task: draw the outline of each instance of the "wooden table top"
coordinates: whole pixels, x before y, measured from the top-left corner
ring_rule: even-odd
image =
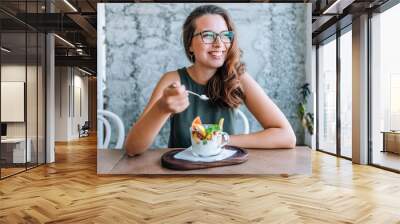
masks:
[[[123,150],[107,149],[97,149],[97,172],[99,175],[118,174],[146,175],[149,174],[180,174],[184,175],[189,174],[214,174],[245,175],[254,175],[277,174],[283,175],[304,174],[311,174],[311,148],[299,146],[293,149],[248,149],[248,161],[244,163],[236,165],[211,168],[195,170],[181,171],[166,169],[161,166],[161,157],[164,153],[174,149],[170,148],[150,150],[140,155],[133,157],[127,156]]]

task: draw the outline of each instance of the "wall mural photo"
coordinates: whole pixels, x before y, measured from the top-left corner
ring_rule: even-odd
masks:
[[[98,173],[130,174],[201,173],[263,174],[271,172],[263,166],[267,149],[291,149],[304,144],[304,129],[298,118],[298,105],[302,98],[299,92],[309,74],[311,46],[311,12],[309,4],[233,3],[107,3],[98,5],[98,128]],[[290,155],[290,150],[281,150],[283,156],[288,162],[297,164]],[[310,171],[309,153],[304,153],[305,170]]]

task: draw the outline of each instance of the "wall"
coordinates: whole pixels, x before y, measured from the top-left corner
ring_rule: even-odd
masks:
[[[122,118],[127,132],[142,112],[158,80],[164,73],[190,64],[185,56],[181,40],[181,28],[184,20],[194,7],[201,4],[149,4],[105,4],[105,26],[97,28],[99,33],[104,30],[105,40],[105,48],[106,66],[105,77],[100,77],[99,81],[100,85],[99,91],[104,88],[104,92],[100,92],[98,102],[105,102],[99,106],[115,113]],[[247,66],[248,71],[280,108],[287,117],[295,130],[299,144],[303,144],[304,136],[304,131],[297,116],[297,107],[300,97],[298,90],[306,80],[306,73],[310,73],[311,60],[309,59],[311,47],[311,21],[307,4],[218,4],[227,9],[230,13],[236,25],[239,44],[244,53],[243,59]],[[170,124],[166,124],[152,147],[161,147],[167,145]],[[249,119],[252,132],[262,129],[253,116],[243,107],[245,113]]]
[[[68,75],[68,67],[56,67],[55,70],[55,122],[56,126],[55,131],[55,141],[68,141],[68,125],[69,109],[69,104],[68,102],[69,98],[68,91],[70,81],[70,77]]]
[[[78,124],[83,125],[85,121],[88,121],[88,78],[87,76],[83,77],[83,73],[82,73],[77,70],[75,70],[74,81],[73,86],[74,84],[74,92],[73,101],[72,115],[74,119],[72,121],[72,134],[73,138],[77,138],[79,134],[77,127],[78,127]],[[78,75],[75,73],[78,72]],[[79,100],[81,101],[79,104]]]
[[[55,70],[55,122],[56,127],[55,141],[67,141],[79,138],[78,137],[78,124],[83,125],[84,122],[88,120],[88,77],[75,68],[69,67],[56,67]]]

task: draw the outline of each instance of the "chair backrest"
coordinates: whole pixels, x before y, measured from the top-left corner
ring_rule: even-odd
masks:
[[[246,116],[240,109],[236,109],[235,111],[238,117],[242,120],[243,124],[243,134],[249,134],[250,130],[249,126],[249,122]]]
[[[85,121],[85,122],[82,126],[81,128],[84,129],[90,129],[90,125],[89,121]]]
[[[106,110],[98,110],[98,114],[97,118],[100,122],[99,125],[104,125],[105,129],[105,136],[104,141],[101,139],[97,140],[99,141],[98,147],[102,149],[107,149],[109,146],[112,131],[111,126],[111,124],[115,124],[117,129],[118,135],[117,142],[115,148],[116,149],[122,149],[123,147],[124,140],[125,136],[125,131],[124,126],[122,121],[116,114]]]

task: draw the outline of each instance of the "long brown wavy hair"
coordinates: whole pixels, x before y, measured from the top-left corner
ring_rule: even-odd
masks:
[[[207,14],[216,14],[223,17],[227,25],[229,31],[233,31],[235,35],[230,47],[228,50],[226,59],[224,63],[207,83],[206,88],[206,92],[211,101],[220,105],[232,108],[236,108],[241,104],[244,99],[244,93],[239,78],[245,71],[245,65],[240,61],[242,51],[239,49],[234,25],[227,11],[219,6],[211,5],[203,5],[194,9],[187,18],[183,26],[183,42],[186,55],[190,61],[194,63],[195,59],[193,54],[189,51],[195,28],[196,30],[195,23],[196,19]]]

